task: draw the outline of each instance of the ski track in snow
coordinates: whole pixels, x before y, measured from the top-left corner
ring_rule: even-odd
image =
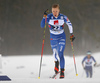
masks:
[[[85,72],[82,67],[81,62],[83,58],[86,55],[78,56],[74,57],[76,58],[76,64],[77,68],[78,76],[76,76],[75,71],[73,57],[65,56],[65,78],[63,79],[59,79],[58,80],[59,76],[58,74],[57,79],[50,79],[49,77],[53,75],[54,73],[54,60],[52,55],[44,55],[43,58],[42,66],[41,75],[40,79],[38,79],[39,72],[40,60],[41,56],[39,55],[34,55],[36,56],[29,55],[31,56],[27,55],[29,56],[5,56],[7,57],[3,56],[2,59],[2,69],[0,69],[0,75],[6,75],[12,79],[12,81],[0,81],[0,83],[51,83],[51,82],[55,83],[55,82],[59,83],[63,82],[64,83],[100,83],[100,67],[93,68],[93,78],[86,78],[85,73]],[[94,53],[96,54],[92,54],[97,61],[97,63],[100,63],[100,53]]]

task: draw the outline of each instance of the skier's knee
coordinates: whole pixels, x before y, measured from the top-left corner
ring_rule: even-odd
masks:
[[[54,48],[53,51],[53,55],[58,54],[56,48]]]
[[[59,56],[60,60],[62,58],[64,58],[63,53],[61,52],[59,52]]]

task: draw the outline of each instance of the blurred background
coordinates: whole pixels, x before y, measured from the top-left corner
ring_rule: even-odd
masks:
[[[43,32],[44,28],[43,30],[40,26],[41,19],[42,21],[44,11],[48,8],[51,14],[51,8],[52,4],[57,3],[61,6],[60,7],[61,13],[65,14],[70,20],[73,26],[74,30],[74,34],[76,38],[74,42],[74,45],[75,55],[79,55],[86,54],[86,51],[91,50],[92,52],[93,53],[100,52],[100,0],[0,0],[0,53],[3,55],[40,55],[41,53],[42,46]],[[46,35],[44,47],[44,54],[47,54],[52,55],[52,51],[50,45],[49,29],[47,26],[46,31]],[[71,45],[70,43],[69,36],[70,36],[68,28],[66,24],[65,25],[65,31],[67,39],[66,43],[65,54],[66,55],[72,55]]]

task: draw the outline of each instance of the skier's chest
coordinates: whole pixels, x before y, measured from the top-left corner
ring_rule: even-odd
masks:
[[[92,61],[92,58],[88,59],[88,58],[84,61],[87,63],[92,63],[93,59]]]
[[[49,22],[47,22],[51,25],[58,26],[60,26],[64,24],[64,20],[63,16],[61,16],[57,18],[56,18],[52,16],[49,20]]]

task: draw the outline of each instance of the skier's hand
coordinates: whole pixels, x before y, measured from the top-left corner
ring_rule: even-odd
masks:
[[[70,38],[71,42],[73,42],[75,38],[72,32]]]
[[[87,68],[83,67],[84,70]]]
[[[95,63],[94,66],[95,67],[97,63]]]
[[[84,64],[82,64],[84,71],[85,69]]]
[[[47,17],[48,13],[48,8],[44,13],[44,17]]]

